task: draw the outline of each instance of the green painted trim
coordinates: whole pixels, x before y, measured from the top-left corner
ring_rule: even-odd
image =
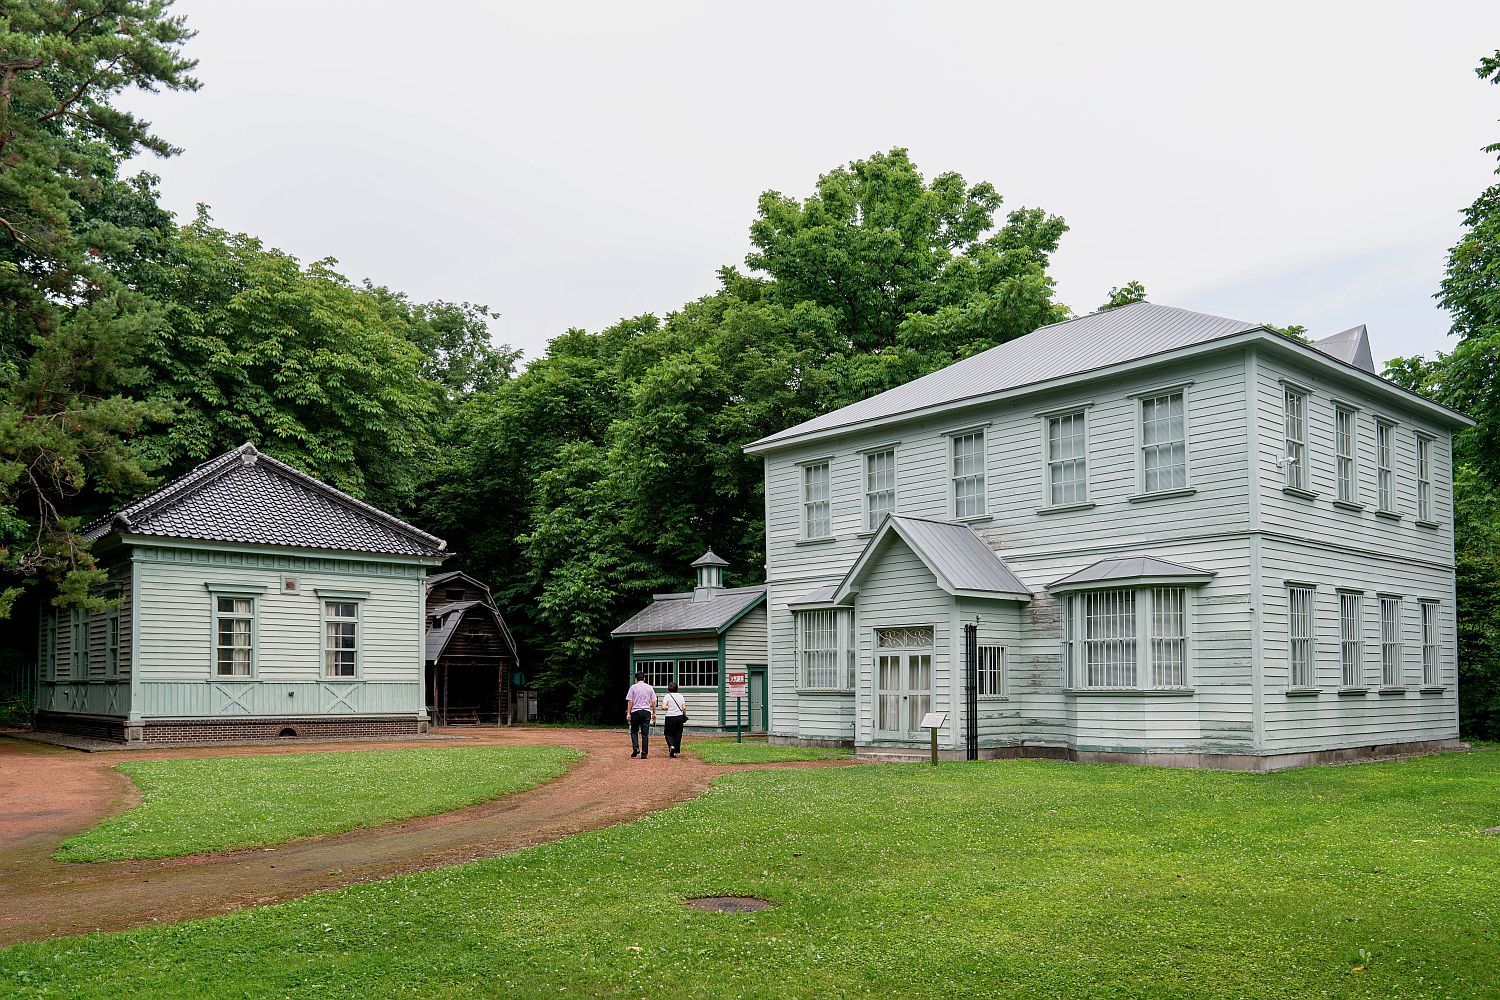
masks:
[[[266,586],[257,584],[235,584],[204,582],[205,589],[214,594],[231,595],[239,595],[249,597],[254,597],[264,594],[267,590]]]
[[[751,677],[751,685],[753,690],[753,679],[756,674],[760,674],[763,678],[763,689],[764,693],[761,706],[762,726],[762,732],[769,732],[769,709],[770,693],[768,664],[746,664]]]
[[[334,589],[322,587],[314,587],[314,593],[320,598],[337,601],[357,601],[368,600],[372,593],[367,590]]]
[[[726,655],[726,636],[721,632],[718,639],[717,655],[719,664],[718,700],[719,704],[719,723],[722,728],[726,724],[726,688],[727,684]]]
[[[699,650],[692,650],[681,652],[631,652],[631,660],[699,659],[713,658],[717,652],[711,647]]]

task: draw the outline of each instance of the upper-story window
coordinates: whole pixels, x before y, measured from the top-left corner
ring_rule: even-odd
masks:
[[[1143,491],[1149,493],[1185,488],[1187,484],[1187,465],[1185,397],[1181,390],[1141,398],[1141,432]]]
[[[1284,484],[1286,488],[1306,491],[1310,488],[1307,464],[1307,393],[1287,386],[1284,391]]]
[[[887,515],[894,513],[896,508],[896,473],[894,449],[886,449],[865,454],[865,502],[867,530],[876,530]]]
[[[1061,506],[1087,502],[1088,486],[1087,479],[1086,410],[1047,417],[1046,459],[1047,463],[1047,500],[1049,506]]]
[[[1377,474],[1378,484],[1378,510],[1387,513],[1395,513],[1395,426],[1387,421],[1377,419],[1376,426]]]
[[[1335,410],[1335,441],[1337,484],[1337,498],[1346,503],[1358,503],[1357,428],[1357,415],[1354,409],[1338,405]]]
[[[1433,490],[1432,475],[1432,439],[1422,434],[1417,434],[1415,438],[1416,479],[1417,491],[1417,521],[1422,522],[1430,522],[1434,521],[1432,495]]]
[[[803,498],[803,536],[809,539],[831,536],[831,527],[829,463],[825,461],[802,466]]]
[[[951,455],[953,510],[955,518],[979,517],[986,513],[985,467],[985,432],[981,429],[951,436]]]

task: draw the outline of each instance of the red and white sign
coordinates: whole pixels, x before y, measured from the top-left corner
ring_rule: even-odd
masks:
[[[727,674],[727,697],[739,699],[746,698],[748,694],[749,678],[748,671],[742,670],[729,670]]]

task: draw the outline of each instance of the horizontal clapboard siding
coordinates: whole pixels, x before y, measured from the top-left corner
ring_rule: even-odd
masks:
[[[938,587],[934,576],[900,538],[891,533],[888,551],[866,578],[860,590],[856,623],[857,669],[856,738],[864,743],[876,739],[876,680],[874,662],[877,628],[932,627],[934,635],[932,674],[932,711],[956,712],[953,679],[954,651],[953,600]]]
[[[763,605],[752,610],[727,630],[725,636],[725,660],[726,668],[736,669],[754,665],[768,664],[767,614]]]

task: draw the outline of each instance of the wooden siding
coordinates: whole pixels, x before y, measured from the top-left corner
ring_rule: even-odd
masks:
[[[742,668],[752,665],[768,665],[767,614],[763,605],[752,610],[727,630],[725,634],[725,668]]]
[[[423,567],[416,565],[146,546],[137,552],[136,570],[141,601],[138,676],[140,717],[218,716],[228,714],[308,714],[354,712],[365,714],[420,714],[423,701],[421,680],[424,614]],[[255,675],[250,683],[213,676],[212,596],[205,584],[266,588],[257,593]],[[322,605],[317,589],[369,591],[360,604],[358,679],[324,682]],[[299,593],[280,593],[280,577],[291,572],[299,577]]]
[[[717,634],[711,631],[683,635],[635,637],[632,641],[632,649],[637,654],[657,653],[670,654],[716,650],[718,642]]]

